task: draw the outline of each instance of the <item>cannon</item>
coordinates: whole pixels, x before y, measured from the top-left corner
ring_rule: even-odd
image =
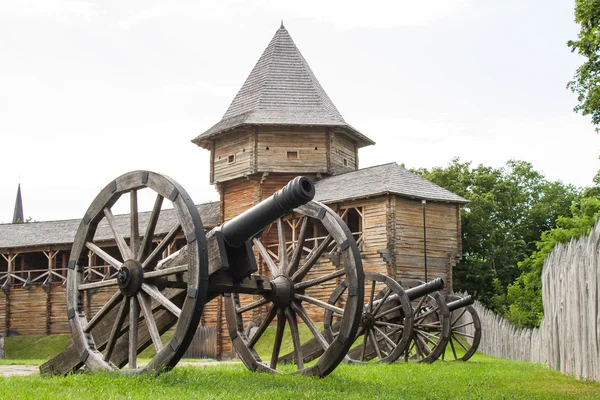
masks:
[[[444,296],[439,292],[444,286],[442,279],[437,278],[427,283],[412,279],[397,281],[381,273],[365,272],[365,301],[359,327],[352,348],[343,360],[351,365],[368,362],[383,363],[391,363],[399,360],[431,363],[439,359],[445,360],[446,346],[450,345],[454,359],[467,361],[477,349],[482,330],[476,312],[471,305],[473,301],[470,295],[463,298],[453,295]],[[333,340],[339,335],[339,320],[342,316],[341,309],[337,310],[333,308],[325,310],[323,336]],[[322,349],[316,340],[312,339],[303,345],[304,362],[308,362],[322,355]],[[343,281],[333,291],[328,301],[332,306],[342,307],[345,300],[346,287]],[[279,363],[294,363],[293,353],[280,357]],[[403,285],[409,288],[404,290]]]
[[[179,362],[195,333],[205,306],[212,299],[223,294],[229,334],[236,352],[247,367],[254,371],[279,372],[280,350],[287,324],[292,340],[296,374],[325,377],[343,360],[355,338],[362,314],[364,291],[364,276],[360,255],[354,238],[340,217],[323,204],[313,201],[314,187],[308,178],[297,177],[269,198],[206,234],[196,206],[183,188],[170,177],[149,171],[134,171],[121,176],[105,187],[90,205],[79,226],[68,261],[67,293],[67,315],[73,340],[61,353],[40,367],[43,374],[66,374],[84,367],[88,370],[116,370],[124,373],[159,372],[171,369]],[[303,363],[300,322],[323,351],[317,361],[308,365]],[[323,336],[315,321],[327,311],[340,313],[335,341]],[[347,289],[343,306],[333,306],[327,302],[328,293],[341,281]],[[110,253],[102,248],[97,230],[110,229],[119,251]],[[129,204],[129,220],[125,226],[113,215],[113,207],[123,197]],[[87,255],[90,250],[103,261],[111,271],[98,279]],[[151,212],[143,214],[138,211],[138,194],[143,192],[156,197]],[[92,309],[86,298],[92,292],[102,294],[106,300],[99,308]],[[137,362],[141,352],[152,345],[156,354],[145,366]],[[293,215],[300,228],[298,237],[290,238],[286,228]],[[158,243],[153,243],[154,233],[160,224],[166,233]],[[183,242],[180,250],[166,257],[166,250],[177,241]],[[163,344],[163,334],[173,328],[173,335]],[[164,209],[163,204],[172,203],[173,209]],[[274,334],[265,335],[266,330],[274,330]],[[266,339],[273,342],[264,346]]]
[[[440,359],[444,360],[448,359],[447,352],[448,344],[451,350],[451,359],[459,361],[467,361],[477,350],[481,336],[481,324],[476,311],[472,306],[474,299],[470,296],[461,297],[451,294],[445,296],[440,293],[436,292],[428,294],[420,299],[417,306],[419,310],[414,318],[421,327],[420,331],[416,330],[409,346],[404,354],[404,361],[414,360],[429,363]],[[415,289],[423,287],[424,283],[419,280],[410,279],[400,281],[404,286]],[[407,289],[408,293],[414,289]]]

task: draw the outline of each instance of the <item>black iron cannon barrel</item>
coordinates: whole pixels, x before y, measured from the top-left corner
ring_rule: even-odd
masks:
[[[313,199],[315,194],[315,190],[314,185],[311,180],[302,176],[295,178],[284,187],[268,198],[227,222],[222,225],[221,230],[223,238],[228,245],[235,248],[242,246],[248,240],[281,217],[292,212],[292,210],[307,203]]]
[[[455,300],[447,304],[447,306],[450,312],[454,311],[461,308],[471,305],[474,303],[474,298],[470,295],[464,297],[457,300]]]
[[[406,289],[406,293],[411,301],[417,299],[434,292],[440,290],[444,288],[444,282],[442,278],[437,278],[431,281],[407,290]]]

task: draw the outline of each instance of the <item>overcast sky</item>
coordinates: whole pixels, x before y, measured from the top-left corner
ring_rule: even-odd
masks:
[[[282,21],[344,119],[378,144],[360,151],[360,166],[365,167],[393,161],[415,168],[446,165],[453,157],[499,167],[511,158],[529,161],[549,179],[588,187],[599,166],[600,143],[589,118],[572,113],[577,98],[564,88],[583,59],[571,53],[565,41],[576,38],[578,27],[573,21],[573,0],[536,0],[322,1],[212,1],[141,1],[0,0],[0,222],[11,222],[18,182],[22,184],[25,217],[41,220],[80,218],[100,189],[116,177],[133,169],[147,169],[164,173],[178,180],[198,203],[219,198],[209,182],[209,153],[189,141],[219,121]]]

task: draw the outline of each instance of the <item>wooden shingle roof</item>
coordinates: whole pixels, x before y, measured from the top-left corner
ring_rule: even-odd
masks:
[[[82,219],[74,219],[70,220],[34,222],[17,224],[0,224],[0,251],[17,248],[58,245],[63,245],[72,243],[80,223]],[[205,228],[213,228],[219,224],[219,202],[214,202],[197,205]],[[161,210],[155,231],[155,235],[164,235],[175,225],[176,217],[173,209]],[[96,241],[110,240],[114,238],[105,219],[99,225],[95,237]],[[115,216],[115,221],[125,237],[129,237],[129,214]],[[140,232],[144,232],[151,212],[140,213],[139,220]]]
[[[439,201],[463,204],[468,203],[466,199],[435,184],[409,171],[396,163],[389,163],[332,176],[319,181],[315,183],[316,192],[315,199],[325,203],[329,203],[390,193],[404,197],[434,201]]]
[[[374,142],[346,123],[341,115],[316,78],[308,64],[294,43],[288,32],[282,25],[277,31],[226,112],[221,121],[191,141],[203,147],[210,148],[210,141],[216,136],[231,129],[244,125],[289,125],[339,127],[344,129],[356,139],[359,147],[374,144]]]

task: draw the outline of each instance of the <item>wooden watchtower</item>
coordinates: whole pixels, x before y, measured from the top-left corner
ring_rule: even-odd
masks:
[[[347,124],[316,78],[308,64],[294,43],[283,24],[277,31],[221,120],[208,130],[191,141],[211,152],[210,171],[210,183],[215,184],[220,195],[221,213],[221,222],[226,221],[272,194],[295,176],[302,175],[320,178],[358,169],[358,149],[375,143]]]

